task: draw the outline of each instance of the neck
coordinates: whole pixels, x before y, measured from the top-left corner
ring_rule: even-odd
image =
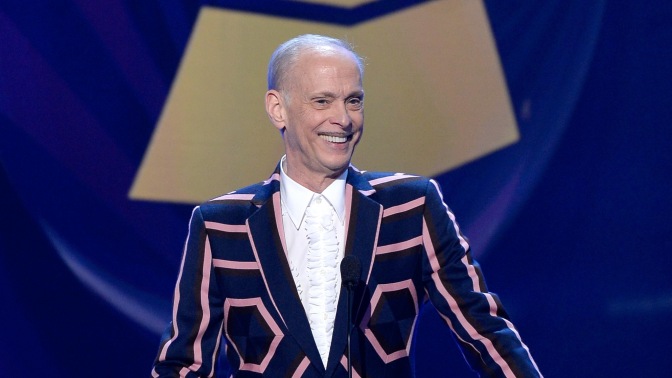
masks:
[[[286,175],[299,184],[315,193],[321,193],[339,177],[347,168],[341,170],[330,174],[321,175],[319,174],[308,174],[294,170],[287,164],[286,158],[283,162],[283,169]]]

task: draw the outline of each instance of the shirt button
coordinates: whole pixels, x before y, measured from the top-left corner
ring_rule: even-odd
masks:
[[[326,320],[327,320],[327,314],[325,314],[327,313],[323,314],[323,319]]]
[[[322,200],[320,196],[319,195],[316,199],[316,202],[318,205],[321,204]]]

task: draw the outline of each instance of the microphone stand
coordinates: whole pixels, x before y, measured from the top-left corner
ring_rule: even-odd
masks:
[[[349,282],[346,286],[347,290],[347,309],[348,307],[347,316],[348,331],[347,334],[347,349],[348,371],[348,378],[352,378],[352,371],[351,348],[351,342],[352,322],[351,305],[353,284]]]
[[[361,263],[358,257],[353,255],[347,255],[342,259],[340,266],[342,281],[342,285],[346,287],[347,295],[347,361],[348,377],[352,378],[351,338],[351,333],[353,328],[352,319],[352,301],[353,289],[358,285],[361,273]]]

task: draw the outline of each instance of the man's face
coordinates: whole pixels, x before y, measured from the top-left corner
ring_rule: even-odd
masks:
[[[326,52],[304,52],[289,74],[283,93],[282,100],[284,104],[284,140],[287,157],[287,173],[294,179],[303,184],[336,177],[348,168],[355,146],[359,142],[363,129],[363,91],[359,69],[354,57],[347,50],[336,49]]]

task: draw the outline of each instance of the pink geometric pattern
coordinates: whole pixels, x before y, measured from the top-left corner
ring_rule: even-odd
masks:
[[[412,337],[419,309],[417,295],[411,279],[404,281],[378,285],[372,296],[370,304],[360,324],[360,328],[375,350],[381,359],[385,364],[404,357],[409,356]],[[379,339],[374,332],[375,328],[371,323],[371,316],[378,311],[382,311],[382,307],[385,301],[381,301],[382,297],[390,293],[400,293],[405,292],[414,303],[415,312],[412,325],[409,333],[405,338],[405,347],[388,353]]]
[[[224,329],[227,335],[229,335],[228,322],[229,314],[232,308],[256,307],[256,310],[273,333],[273,338],[270,343],[268,350],[260,363],[256,363],[246,362],[241,352],[235,342],[230,343],[240,358],[241,361],[240,370],[246,370],[263,374],[276,351],[279,344],[284,336],[277,324],[265,307],[260,297],[254,298],[244,298],[240,299],[232,298],[226,298],[224,305]]]

